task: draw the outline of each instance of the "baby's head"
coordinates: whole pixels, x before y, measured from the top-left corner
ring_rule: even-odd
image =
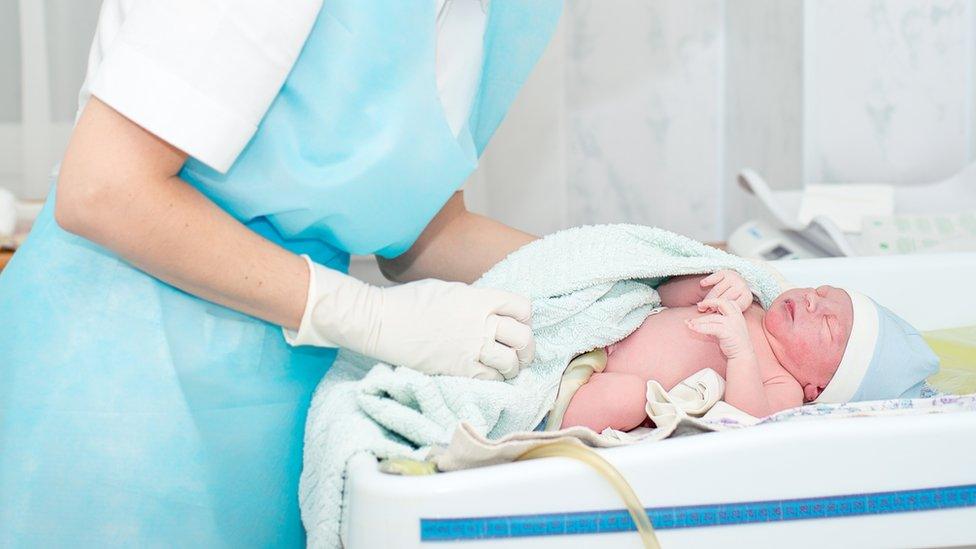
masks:
[[[767,310],[763,323],[765,334],[776,357],[783,366],[802,386],[805,401],[837,403],[852,401],[917,397],[925,378],[938,370],[938,359],[924,341],[919,333],[900,317],[861,294],[829,286],[815,288],[795,288],[782,293]]]

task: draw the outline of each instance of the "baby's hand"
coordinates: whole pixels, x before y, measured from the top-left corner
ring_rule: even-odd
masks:
[[[714,313],[687,320],[687,325],[693,331],[703,334],[713,336],[717,339],[722,353],[729,359],[754,356],[754,350],[749,335],[747,326],[741,310],[735,302],[725,299],[706,299],[698,304],[699,311],[704,312],[712,311]]]
[[[700,283],[703,288],[711,287],[711,289],[706,295],[703,301],[709,300],[720,299],[730,300],[736,303],[741,311],[745,311],[753,301],[753,295],[745,280],[737,272],[730,270],[720,270],[702,279]]]

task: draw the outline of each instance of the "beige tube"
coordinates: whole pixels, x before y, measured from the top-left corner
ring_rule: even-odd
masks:
[[[542,445],[529,450],[518,457],[516,461],[553,457],[565,457],[577,460],[587,464],[607,480],[621,497],[633,520],[645,548],[652,549],[660,549],[660,545],[657,539],[652,525],[643,506],[634,491],[624,477],[612,465],[596,452],[586,447],[564,442],[556,442],[550,444]]]

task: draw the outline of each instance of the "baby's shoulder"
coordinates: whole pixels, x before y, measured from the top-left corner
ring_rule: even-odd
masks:
[[[795,387],[797,391],[803,391],[800,384],[776,359],[767,359],[765,360],[759,359],[760,375],[762,379],[762,383],[765,385],[775,384],[784,386]]]
[[[753,316],[760,318],[764,317],[766,311],[759,302],[753,301],[745,311],[744,310],[744,315],[748,317]]]
[[[779,367],[783,372],[767,379],[764,375],[763,385],[766,390],[768,401],[772,409],[773,413],[783,410],[800,406],[804,403],[804,393],[803,388],[800,383],[781,367]]]

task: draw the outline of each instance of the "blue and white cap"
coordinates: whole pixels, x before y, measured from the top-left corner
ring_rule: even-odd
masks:
[[[853,321],[851,333],[839,367],[824,390],[813,402],[820,403],[834,403],[901,398],[917,398],[926,378],[939,370],[939,360],[916,329],[891,311],[864,295],[847,289],[853,304]]]

